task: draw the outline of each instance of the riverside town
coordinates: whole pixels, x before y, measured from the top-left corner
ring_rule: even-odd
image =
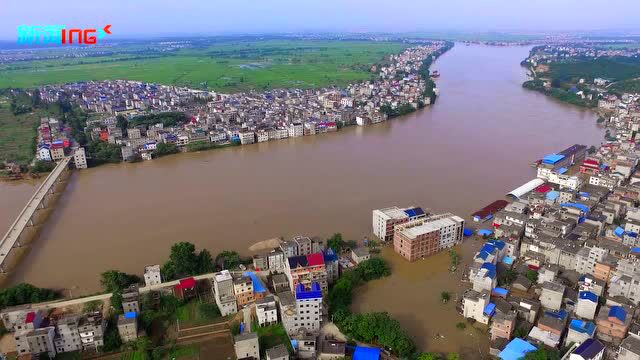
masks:
[[[41,4],[28,13],[9,3],[0,17],[0,222],[5,231],[0,243],[0,359],[223,360],[456,360],[461,359],[640,360],[640,37],[636,16],[640,3],[624,0],[614,9],[591,0],[558,2],[541,0],[539,9],[502,0],[482,4],[469,0],[436,3],[401,0],[396,3],[308,2],[303,4],[188,1],[169,5],[146,0],[95,4],[96,19],[85,19],[80,1],[73,0],[62,9]],[[103,15],[113,24],[97,30],[51,28],[64,36],[79,35],[78,43],[62,46],[23,24],[39,23],[44,16],[65,23],[99,22]]]

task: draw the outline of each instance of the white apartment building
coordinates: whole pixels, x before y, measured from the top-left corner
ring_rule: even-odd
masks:
[[[372,214],[373,216],[372,226],[373,226],[373,234],[381,240],[386,242],[392,240],[395,227],[395,225],[427,216],[421,208],[412,206],[405,208],[400,208],[396,206],[392,207],[373,210]]]
[[[296,288],[295,295],[290,292],[286,292],[278,294],[282,322],[287,332],[291,336],[297,334],[300,328],[304,328],[308,331],[313,332],[318,332],[320,328],[322,316],[322,292],[318,283],[312,283],[312,290],[307,290],[301,285]]]
[[[278,323],[277,307],[275,299],[273,295],[270,295],[262,299],[256,300],[256,315],[260,326],[266,326]]]
[[[154,285],[158,285],[162,283],[160,267],[161,266],[156,264],[156,265],[145,266],[144,273],[144,278],[146,287],[147,286]]]
[[[288,136],[291,137],[298,137],[303,136],[304,132],[304,128],[302,124],[300,123],[293,123],[288,126]]]
[[[489,324],[489,316],[484,313],[485,307],[489,304],[490,300],[490,295],[487,290],[480,292],[470,289],[464,292],[463,299],[463,316],[466,318],[471,318],[483,324]]]
[[[233,278],[228,270],[224,270],[214,275],[213,287],[215,300],[222,316],[226,316],[232,314],[237,313],[237,304],[234,289]]]
[[[239,135],[240,141],[242,145],[251,144],[255,143],[255,133],[253,132],[240,132]]]

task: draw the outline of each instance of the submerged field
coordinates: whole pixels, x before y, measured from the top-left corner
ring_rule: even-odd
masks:
[[[369,71],[372,64],[382,62],[387,55],[400,52],[408,46],[400,43],[361,41],[268,40],[264,41],[230,41],[203,47],[182,49],[164,54],[152,53],[121,54],[104,57],[94,57],[14,63],[0,66],[0,88],[27,88],[47,84],[55,84],[78,81],[116,79],[125,79],[176,85],[181,85],[224,92],[234,92],[252,89],[263,90],[273,88],[286,88],[293,87],[308,88],[332,85],[345,85],[350,82],[369,79],[373,74]]]

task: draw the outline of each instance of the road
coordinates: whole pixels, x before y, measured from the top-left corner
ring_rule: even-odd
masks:
[[[3,264],[6,258],[27,225],[28,225],[29,221],[48,192],[58,179],[61,174],[69,164],[71,157],[67,157],[58,163],[52,172],[47,177],[44,182],[40,185],[34,194],[27,203],[7,232],[2,239],[0,243],[0,266]]]

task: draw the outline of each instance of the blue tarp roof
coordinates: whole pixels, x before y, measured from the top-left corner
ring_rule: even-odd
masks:
[[[497,248],[488,242],[483,245],[483,246],[480,250],[480,252],[484,252],[482,251],[492,254],[496,249]]]
[[[488,262],[484,262],[481,267],[483,269],[488,269],[487,276],[493,279],[496,275],[496,266],[493,264]]]
[[[581,210],[582,212],[587,213],[589,210],[590,209],[586,206],[582,204],[576,203],[562,203],[561,206],[566,207],[573,207]]]
[[[495,310],[496,304],[492,303],[490,303],[486,305],[483,312],[484,312],[485,315],[492,316]]]
[[[560,195],[561,194],[557,191],[553,190],[546,193],[546,199],[548,200],[555,201]]]
[[[622,237],[624,234],[624,229],[618,226],[614,231],[614,234],[619,237]]]
[[[609,311],[608,316],[609,317],[614,317],[621,321],[622,322],[624,322],[626,318],[626,312],[624,308],[620,306],[612,306]]]
[[[467,237],[473,235],[473,230],[466,228],[464,228],[463,233],[463,235]]]
[[[337,256],[333,250],[334,249],[328,248],[323,252],[325,264],[327,262],[337,261]]]
[[[493,294],[494,293],[501,296],[506,296],[508,294],[508,290],[504,288],[501,288],[497,287],[492,290]]]
[[[504,256],[502,260],[502,262],[508,265],[512,265],[514,261],[514,259],[512,257],[508,256]]]
[[[568,170],[567,168],[563,167],[560,168],[556,171],[560,174],[565,174]]]
[[[569,326],[572,330],[579,332],[591,335],[595,334],[596,326],[593,322],[580,320],[576,319],[572,319]]]
[[[379,348],[367,347],[357,346],[353,354],[353,360],[379,360],[380,358],[380,354],[381,350]]]
[[[266,290],[263,284],[262,283],[255,274],[254,272],[244,272],[243,275],[250,277],[252,281],[254,292],[261,293],[266,292]]]
[[[483,260],[484,260],[488,259],[486,258],[491,254],[485,251],[480,251],[476,257],[477,258],[479,258]]]
[[[636,248],[631,248],[631,252],[640,253],[640,247],[634,247]]]
[[[125,318],[128,319],[135,319],[137,315],[136,316],[136,312],[126,312],[124,315]]]
[[[552,165],[563,159],[564,159],[565,156],[564,155],[554,154],[550,154],[543,157],[542,162],[546,164],[552,164]]]
[[[598,301],[598,296],[595,294],[591,292],[587,291],[582,291],[580,292],[579,293],[579,299],[588,300],[592,302],[597,303]]]
[[[506,244],[505,242],[500,240],[495,240],[495,239],[493,240],[489,240],[487,243],[501,250],[506,246]]]
[[[492,230],[488,229],[480,229],[477,231],[478,235],[482,236],[487,235],[487,236],[492,234],[493,232]]]
[[[497,356],[502,360],[518,360],[524,358],[525,354],[532,351],[536,350],[535,346],[520,338],[513,338],[507,345]]]
[[[635,232],[629,232],[631,231],[627,232],[626,231],[626,235],[630,237],[637,238],[638,234]]]

